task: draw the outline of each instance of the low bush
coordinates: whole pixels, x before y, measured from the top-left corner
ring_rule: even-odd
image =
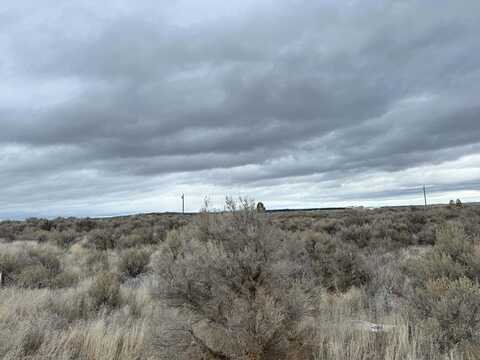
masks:
[[[93,305],[96,310],[103,308],[110,309],[120,306],[121,302],[120,283],[117,275],[109,272],[102,272],[96,276],[88,292],[93,302]]]
[[[20,222],[16,221],[1,221],[0,224],[0,240],[2,240],[10,242],[15,240],[18,235],[22,232],[25,226],[25,225]]]
[[[78,282],[79,280],[79,276],[75,273],[71,271],[67,270],[65,270],[54,277],[50,280],[49,287],[57,289],[63,288],[67,288],[75,286]]]
[[[462,277],[467,277],[474,281],[480,281],[480,258],[474,253],[474,241],[466,235],[461,224],[449,224],[438,229],[436,233],[436,243],[432,250],[420,259],[416,259],[409,262],[405,265],[405,270],[418,285],[424,285],[427,281],[445,278],[452,280],[456,280]]]
[[[49,231],[41,229],[30,228],[26,228],[18,237],[18,240],[27,241],[35,241],[41,243],[47,242],[51,237],[51,233]]]
[[[115,242],[113,234],[111,230],[107,229],[96,229],[88,232],[88,244],[92,247],[98,250],[104,250],[113,249],[115,246]]]
[[[84,232],[88,232],[96,228],[97,225],[95,221],[91,219],[87,218],[85,219],[80,219],[76,221],[74,226],[76,231],[80,233]]]
[[[370,224],[358,225],[354,224],[350,226],[342,228],[340,232],[340,237],[344,242],[356,244],[358,247],[363,248],[369,245],[372,238],[372,232]]]
[[[371,277],[371,275],[363,257],[361,256],[358,248],[353,244],[347,244],[332,236],[324,233],[315,233],[309,232],[304,235],[305,246],[310,266],[317,284],[322,286],[331,291],[339,291],[343,292],[354,286],[358,287],[366,284]]]
[[[16,274],[20,273],[24,264],[24,262],[18,259],[16,255],[9,253],[0,253],[0,271],[2,274],[2,280],[4,284],[9,285],[15,281]]]
[[[143,273],[145,273],[150,259],[150,251],[147,249],[131,249],[125,251],[121,253],[119,262],[118,267],[119,272],[123,278],[130,277],[136,277]]]
[[[463,227],[458,224],[450,224],[441,228],[437,232],[437,241],[433,249],[424,256],[407,263],[406,271],[410,274],[414,285],[414,291],[409,300],[410,308],[414,317],[420,320],[419,326],[428,328],[435,339],[435,344],[444,352],[458,346],[472,348],[480,346],[478,335],[480,331],[480,289],[479,285],[480,267],[480,260],[476,254],[473,241],[465,235]]]
[[[436,239],[436,226],[435,224],[427,223],[418,233],[414,234],[416,243],[422,245],[432,245],[435,243]]]
[[[77,281],[77,277],[72,273],[65,273],[60,259],[61,254],[56,248],[49,246],[38,246],[34,247],[28,246],[22,247],[14,247],[0,255],[0,270],[4,278],[3,282],[7,285],[14,285],[26,288],[66,287],[75,285]]]
[[[453,348],[470,349],[470,351],[477,348],[477,356],[480,356],[480,340],[478,336],[480,332],[480,287],[470,279],[463,277],[457,280],[451,280],[446,278],[442,278],[434,280],[429,280],[424,287],[417,288],[414,296],[415,314],[421,317],[422,321],[419,326],[424,329],[430,334],[440,351],[447,352]]]
[[[135,233],[131,233],[129,234],[125,234],[120,236],[118,239],[117,243],[117,247],[121,249],[126,249],[136,247],[141,245],[143,241],[142,235]]]
[[[28,250],[28,255],[33,261],[37,263],[37,262],[45,268],[51,276],[58,275],[62,270],[62,265],[60,259],[61,254],[55,249],[48,247],[42,247],[38,248],[35,248]]]
[[[64,231],[55,231],[50,233],[49,238],[50,241],[57,246],[64,248],[66,248],[72,245],[76,240],[78,235],[75,231],[71,230],[66,230]]]
[[[149,226],[135,229],[130,232],[126,234],[121,235],[116,242],[116,246],[123,249],[127,248],[138,247],[157,244],[164,240],[166,234],[166,230],[161,226],[154,226],[156,227]]]
[[[25,268],[15,277],[16,285],[21,287],[28,288],[41,288],[48,287],[50,283],[51,277],[48,270],[43,266],[38,264],[36,265],[32,265]]]

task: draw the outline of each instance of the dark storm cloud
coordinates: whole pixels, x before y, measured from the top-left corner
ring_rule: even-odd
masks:
[[[118,188],[134,191],[132,182],[146,185],[155,178],[181,172],[194,182],[250,187],[278,179],[297,181],[303,178],[339,184],[345,179],[364,174],[407,171],[414,167],[440,164],[478,153],[480,101],[479,3],[475,1],[456,2],[412,1],[315,2],[286,0],[274,3],[258,2],[236,15],[208,17],[206,7],[216,8],[221,2],[209,1],[201,7],[193,2],[146,2],[134,6],[127,2],[94,4],[73,1],[62,5],[12,2],[0,9],[0,49],[5,55],[0,61],[0,73],[6,81],[0,88],[0,164],[2,192],[0,207],[22,202],[42,182],[44,191],[35,201],[81,198],[85,190],[102,197]],[[84,170],[92,177],[88,183],[71,182],[72,177]],[[68,190],[65,196],[47,185],[53,180]],[[394,190],[380,190],[381,196],[394,195]],[[465,184],[467,190],[471,182],[457,179],[455,184]],[[183,11],[175,14],[176,5]]]

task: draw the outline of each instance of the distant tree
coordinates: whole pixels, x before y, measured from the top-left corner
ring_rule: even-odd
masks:
[[[262,202],[258,202],[257,206],[256,207],[257,212],[263,213],[267,210],[266,209],[263,203]]]
[[[456,206],[459,207],[463,207],[463,205],[460,199],[457,199],[456,202]]]
[[[449,205],[450,207],[454,207],[455,206],[455,202],[452,198],[452,200],[450,200]]]

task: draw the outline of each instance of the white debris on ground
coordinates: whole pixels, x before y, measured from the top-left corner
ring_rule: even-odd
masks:
[[[396,327],[393,325],[376,324],[361,320],[353,320],[351,323],[358,329],[367,331],[372,332],[388,332],[394,329]]]

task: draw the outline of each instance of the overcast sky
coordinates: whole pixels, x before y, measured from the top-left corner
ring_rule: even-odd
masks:
[[[264,202],[267,208],[355,205],[422,204],[421,185],[428,184],[430,202],[443,202],[459,197],[466,201],[480,200],[480,6],[479,0],[446,1],[424,0],[372,1],[246,0],[114,0],[1,0],[0,13],[0,218],[35,216],[104,215],[156,211],[177,211],[181,209],[180,193],[185,193],[187,211],[197,211],[207,195],[215,207],[220,207],[225,195],[250,197]]]

